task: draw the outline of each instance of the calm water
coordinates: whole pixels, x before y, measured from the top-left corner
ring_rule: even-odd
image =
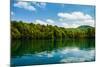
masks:
[[[95,40],[93,39],[83,39],[77,40],[68,39],[64,40],[13,40],[11,46],[11,65],[19,66],[20,65],[30,65],[45,64],[63,63],[78,62],[84,62],[95,61]]]

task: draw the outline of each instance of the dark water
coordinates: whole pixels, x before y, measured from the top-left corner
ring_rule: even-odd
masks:
[[[73,39],[67,39],[65,40],[13,40],[11,46],[11,65],[17,66],[22,65],[31,65],[46,64],[64,63],[77,62],[86,62],[95,61],[95,40],[93,39],[79,39],[81,40],[75,39],[77,40]]]

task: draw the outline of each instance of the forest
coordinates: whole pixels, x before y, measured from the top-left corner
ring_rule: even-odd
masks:
[[[76,39],[85,38],[95,38],[95,27],[92,27],[87,25],[83,25],[76,28],[67,28],[55,26],[49,25],[48,24],[46,25],[37,24],[31,23],[26,23],[22,21],[11,21],[11,39],[63,39],[72,38],[74,39],[78,38]]]

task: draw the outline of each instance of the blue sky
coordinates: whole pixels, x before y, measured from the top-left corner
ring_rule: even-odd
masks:
[[[46,24],[52,25],[56,25],[62,27],[68,28],[69,27],[77,27],[81,25],[86,25],[95,26],[95,6],[79,5],[66,4],[56,3],[36,2],[31,2],[33,1],[29,2],[15,1],[11,2],[11,20],[15,20],[19,21],[21,20],[26,22],[29,23],[31,22],[36,24],[40,23],[38,24],[48,25]]]

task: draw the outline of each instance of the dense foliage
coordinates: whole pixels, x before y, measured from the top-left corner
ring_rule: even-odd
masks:
[[[94,38],[95,36],[95,28],[90,26],[86,26],[86,25],[78,27],[79,28],[65,28],[56,26],[48,25],[43,25],[31,23],[25,23],[21,21],[11,21],[11,38],[14,39],[55,39],[59,38],[57,39],[72,38]]]

